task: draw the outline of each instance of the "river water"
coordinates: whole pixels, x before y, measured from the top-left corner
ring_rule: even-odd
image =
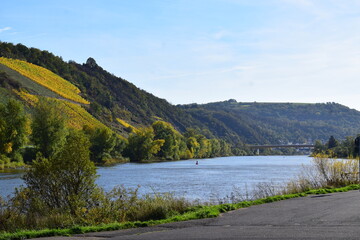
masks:
[[[260,183],[270,182],[273,184],[282,184],[297,176],[301,170],[303,165],[310,165],[312,158],[305,156],[243,156],[239,157],[226,157],[209,159],[191,160],[142,164],[136,163],[127,163],[109,167],[100,167],[97,172],[99,176],[97,183],[107,191],[117,186],[121,185],[128,187],[135,188],[140,185],[139,193],[152,193],[153,191],[162,193],[167,192],[173,193],[177,196],[184,197],[191,200],[199,199],[201,201],[208,201],[229,196],[231,192],[240,190],[244,192],[251,192],[254,186]],[[16,187],[19,187],[22,183],[21,177],[24,172],[18,171],[0,172],[0,195],[4,197],[12,193]]]

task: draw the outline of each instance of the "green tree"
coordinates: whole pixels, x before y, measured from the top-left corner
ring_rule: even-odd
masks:
[[[197,135],[197,142],[200,144],[200,148],[198,152],[198,156],[197,157],[201,158],[205,158],[210,156],[211,149],[211,145],[210,142],[205,136],[201,135]]]
[[[330,136],[330,137],[327,144],[328,149],[330,149],[334,148],[338,146],[338,141],[332,136]]]
[[[86,132],[89,136],[91,144],[90,151],[91,160],[97,163],[104,163],[114,157],[111,154],[118,142],[118,136],[113,132],[109,129],[105,128],[98,128],[96,129],[91,129],[86,130]]]
[[[355,139],[354,140],[354,147],[353,156],[355,157],[359,157],[360,153],[359,155],[360,149],[360,145],[359,147],[360,143],[360,135],[357,135]]]
[[[115,146],[110,153],[113,158],[118,159],[123,159],[123,153],[127,145],[127,140],[122,138],[118,136],[116,136]]]
[[[326,152],[327,147],[323,144],[322,143],[320,140],[316,140],[314,145],[313,154],[321,154]]]
[[[145,129],[141,129],[135,133],[133,133],[129,136],[128,141],[128,145],[125,151],[126,156],[130,158],[130,161],[137,162],[148,161],[155,157],[153,156],[159,152],[165,141],[165,140],[162,139],[154,140],[154,132],[152,128],[143,128]]]
[[[89,153],[90,142],[84,133],[79,131],[72,131],[67,137],[63,148],[55,155],[50,156],[50,158],[46,158],[39,154],[29,170],[23,178],[31,195],[39,201],[42,201],[49,209],[61,209],[65,211],[69,211],[74,214],[76,210],[82,207],[87,207],[91,202],[93,192],[97,187],[95,183],[96,177],[96,169],[94,163],[90,160]]]
[[[189,128],[184,134],[184,135],[187,139],[186,141],[188,149],[188,154],[189,156],[193,156],[193,158],[203,158],[210,157],[212,154],[212,142],[203,135],[198,132],[197,130]]]
[[[199,134],[198,131],[192,128],[187,128],[185,134],[184,132],[184,137],[188,138],[193,137],[197,137],[195,136]]]
[[[23,109],[22,105],[17,101],[13,100],[9,100],[9,102],[5,105],[0,104],[0,153],[9,157],[13,157],[18,151],[26,142],[28,133],[28,122]]]
[[[344,158],[354,158],[352,157],[356,156],[355,147],[355,138],[350,136],[348,136],[342,141],[341,141],[335,149],[335,154],[337,157]]]
[[[161,121],[157,121],[152,124],[152,127],[154,131],[154,139],[157,140],[164,140],[164,144],[161,146],[160,151],[156,154],[158,158],[162,159],[171,160],[179,160],[182,155],[183,155],[182,151],[186,149],[182,149],[182,145],[181,144],[182,140],[182,136],[179,132],[175,130],[171,124]]]
[[[228,143],[224,140],[220,140],[221,151],[220,152],[220,156],[230,156],[232,154],[231,149],[231,147],[229,143]]]
[[[57,154],[61,149],[65,143],[66,137],[68,134],[68,130],[66,126],[66,121],[65,117],[56,101],[43,98],[40,98],[38,103],[35,108],[35,111],[33,116],[31,140],[44,157],[47,158]]]
[[[219,157],[221,152],[221,148],[220,141],[217,139],[210,139],[211,146],[211,150],[210,157]]]

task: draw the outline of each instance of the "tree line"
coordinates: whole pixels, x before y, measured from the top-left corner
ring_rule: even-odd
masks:
[[[321,155],[325,155],[334,158],[355,158],[360,155],[359,154],[359,145],[355,143],[355,137],[351,136],[346,137],[344,140],[337,140],[334,136],[330,136],[329,140],[327,142],[323,143],[319,140],[315,141],[315,145],[312,154],[313,156],[321,154]]]
[[[131,134],[128,139],[128,144],[124,152],[125,156],[129,157],[131,161],[138,162],[148,161],[153,159],[162,160],[173,160],[197,158],[210,158],[214,157],[227,156],[231,155],[231,146],[223,140],[213,139],[209,139],[199,133],[194,129],[189,129],[182,135],[169,123],[161,121],[155,121],[150,127],[141,129]]]
[[[0,166],[9,165],[15,166],[24,162],[27,163],[39,158],[43,158],[50,159],[62,154],[67,148],[69,139],[74,135],[87,140],[78,140],[81,141],[89,141],[89,149],[91,161],[99,165],[109,164],[122,161],[140,162],[174,160],[197,158],[205,158],[225,156],[231,155],[231,148],[229,144],[223,140],[215,139],[209,139],[194,129],[188,129],[183,135],[179,132],[169,123],[162,121],[156,121],[149,127],[137,129],[126,139],[107,128],[92,128],[86,125],[80,130],[71,129],[67,125],[67,118],[56,101],[46,98],[40,98],[36,106],[32,111],[32,118],[29,118],[25,112],[22,104],[15,100],[9,100],[7,104],[0,104]]]

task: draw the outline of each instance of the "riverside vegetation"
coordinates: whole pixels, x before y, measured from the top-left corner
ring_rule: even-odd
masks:
[[[315,146],[313,150],[312,155],[319,155],[317,154],[325,155],[332,158],[347,158],[351,159],[359,156],[359,145],[355,143],[355,137],[352,136],[348,136],[343,140],[338,141],[334,136],[331,136],[327,142],[323,144],[322,142],[318,140],[315,142]]]
[[[46,236],[77,234],[94,231],[102,231],[149,226],[162,223],[212,217],[217,217],[220,213],[244,207],[313,194],[340,192],[359,189],[358,181],[356,176],[358,169],[357,160],[343,160],[329,159],[322,156],[316,156],[312,166],[305,168],[298,178],[281,187],[275,187],[268,184],[260,184],[251,195],[234,193],[226,199],[219,199],[218,205],[201,204],[176,197],[170,194],[148,194],[140,197],[136,189],[126,189],[122,187],[118,187],[106,193],[94,183],[96,176],[96,172],[94,164],[90,159],[89,147],[90,143],[83,133],[77,132],[68,136],[63,149],[54,156],[48,159],[39,154],[36,160],[24,177],[25,186],[17,190],[13,198],[0,200],[0,239],[17,239]],[[75,149],[78,151],[74,157]]]
[[[66,117],[63,113],[62,107],[57,100],[53,100],[48,98],[40,98],[33,110],[32,119],[27,117],[21,104],[14,100],[10,100],[6,105],[0,104],[0,168],[20,166],[23,162],[31,164],[34,159],[36,159],[38,153],[41,153],[43,157],[48,158],[57,154],[65,146],[68,137],[78,131],[82,132],[89,141],[90,159],[96,164],[102,165],[128,160],[135,162],[187,159],[192,158],[202,158],[222,156],[226,156],[231,154],[230,145],[223,140],[213,139],[207,139],[204,135],[200,134],[194,129],[188,129],[184,134],[180,134],[171,124],[161,121],[154,122],[150,127],[138,129],[126,139],[116,134],[108,128],[95,128],[85,124],[82,129],[78,130],[72,128],[68,128]],[[26,145],[29,141],[32,145]]]

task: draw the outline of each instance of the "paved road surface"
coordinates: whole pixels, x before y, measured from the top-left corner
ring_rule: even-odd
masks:
[[[302,198],[291,199],[278,202],[255,206],[226,213],[217,218],[190,221],[160,225],[155,227],[132,229],[109,232],[92,233],[65,238],[61,237],[49,238],[52,240],[88,240],[107,239],[111,240],[124,239],[154,240],[183,239],[360,239],[360,191],[351,191],[351,192],[309,196]]]

